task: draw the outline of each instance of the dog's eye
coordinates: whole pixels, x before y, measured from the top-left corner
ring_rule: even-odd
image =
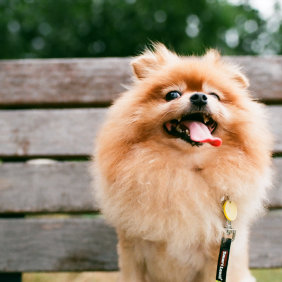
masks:
[[[166,94],[166,101],[170,101],[181,97],[181,94],[177,91],[172,91]]]
[[[212,92],[213,93],[208,93],[211,95],[215,97],[219,100],[220,100],[220,98],[216,93]]]

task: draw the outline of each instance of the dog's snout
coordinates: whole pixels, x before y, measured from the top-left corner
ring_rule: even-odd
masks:
[[[206,105],[208,100],[207,96],[203,93],[197,93],[193,94],[190,98],[190,101],[194,104],[198,106],[202,106]]]

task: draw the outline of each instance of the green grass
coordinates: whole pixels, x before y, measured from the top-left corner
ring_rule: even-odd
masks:
[[[83,272],[81,273],[25,273],[23,278],[23,282],[116,282],[118,274],[117,272]],[[282,268],[279,269],[257,269],[251,270],[252,274],[257,278],[257,282],[282,282]]]
[[[281,282],[282,280],[282,270],[281,268],[279,269],[255,269],[251,270],[251,271],[253,275],[257,280],[257,282]]]
[[[118,272],[83,272],[81,273],[24,273],[23,278],[23,282],[117,282]]]

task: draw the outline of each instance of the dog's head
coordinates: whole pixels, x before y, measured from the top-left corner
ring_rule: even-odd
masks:
[[[175,142],[184,146],[198,146],[208,143],[214,146],[220,146],[222,142],[237,141],[242,137],[238,126],[249,110],[251,101],[246,90],[249,85],[247,78],[241,73],[238,67],[222,60],[217,50],[210,50],[202,57],[181,57],[170,51],[160,44],[156,44],[154,51],[148,51],[131,62],[136,79],[130,95],[127,99],[132,104],[127,106],[134,112],[128,114],[134,122],[130,123],[138,128],[140,138],[165,139],[170,143]]]
[[[221,57],[216,50],[209,50],[203,57],[189,56],[179,56],[168,50],[163,44],[156,44],[153,51],[148,50],[141,55],[135,58],[131,62],[134,74],[134,81],[130,88],[118,99],[110,110],[106,125],[103,131],[103,142],[108,144],[107,151],[113,151],[115,155],[123,156],[127,152],[132,151],[133,146],[140,148],[150,148],[151,152],[167,152],[170,161],[180,152],[184,154],[194,151],[201,152],[213,152],[219,156],[228,156],[241,154],[248,154],[255,164],[257,161],[257,152],[269,146],[271,137],[267,129],[263,111],[261,105],[252,100],[248,90],[249,82],[238,66]],[[115,148],[119,148],[118,153]]]

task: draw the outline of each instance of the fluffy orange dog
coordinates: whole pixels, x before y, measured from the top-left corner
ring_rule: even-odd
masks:
[[[248,80],[237,67],[223,60],[215,50],[211,50],[203,57],[181,57],[168,50],[161,44],[157,44],[154,51],[147,51],[132,61],[133,70],[136,77],[132,87],[120,97],[109,110],[107,119],[97,139],[95,156],[96,164],[96,178],[100,179],[96,195],[107,220],[116,228],[119,239],[118,247],[120,272],[120,282],[191,282],[214,282],[220,243],[226,221],[222,211],[222,201],[229,198],[237,203],[238,215],[232,226],[237,229],[236,239],[232,245],[227,278],[227,282],[246,282],[255,281],[248,270],[248,237],[250,224],[262,210],[267,188],[270,186],[270,172],[272,139],[265,121],[263,106],[251,99],[248,92]]]

